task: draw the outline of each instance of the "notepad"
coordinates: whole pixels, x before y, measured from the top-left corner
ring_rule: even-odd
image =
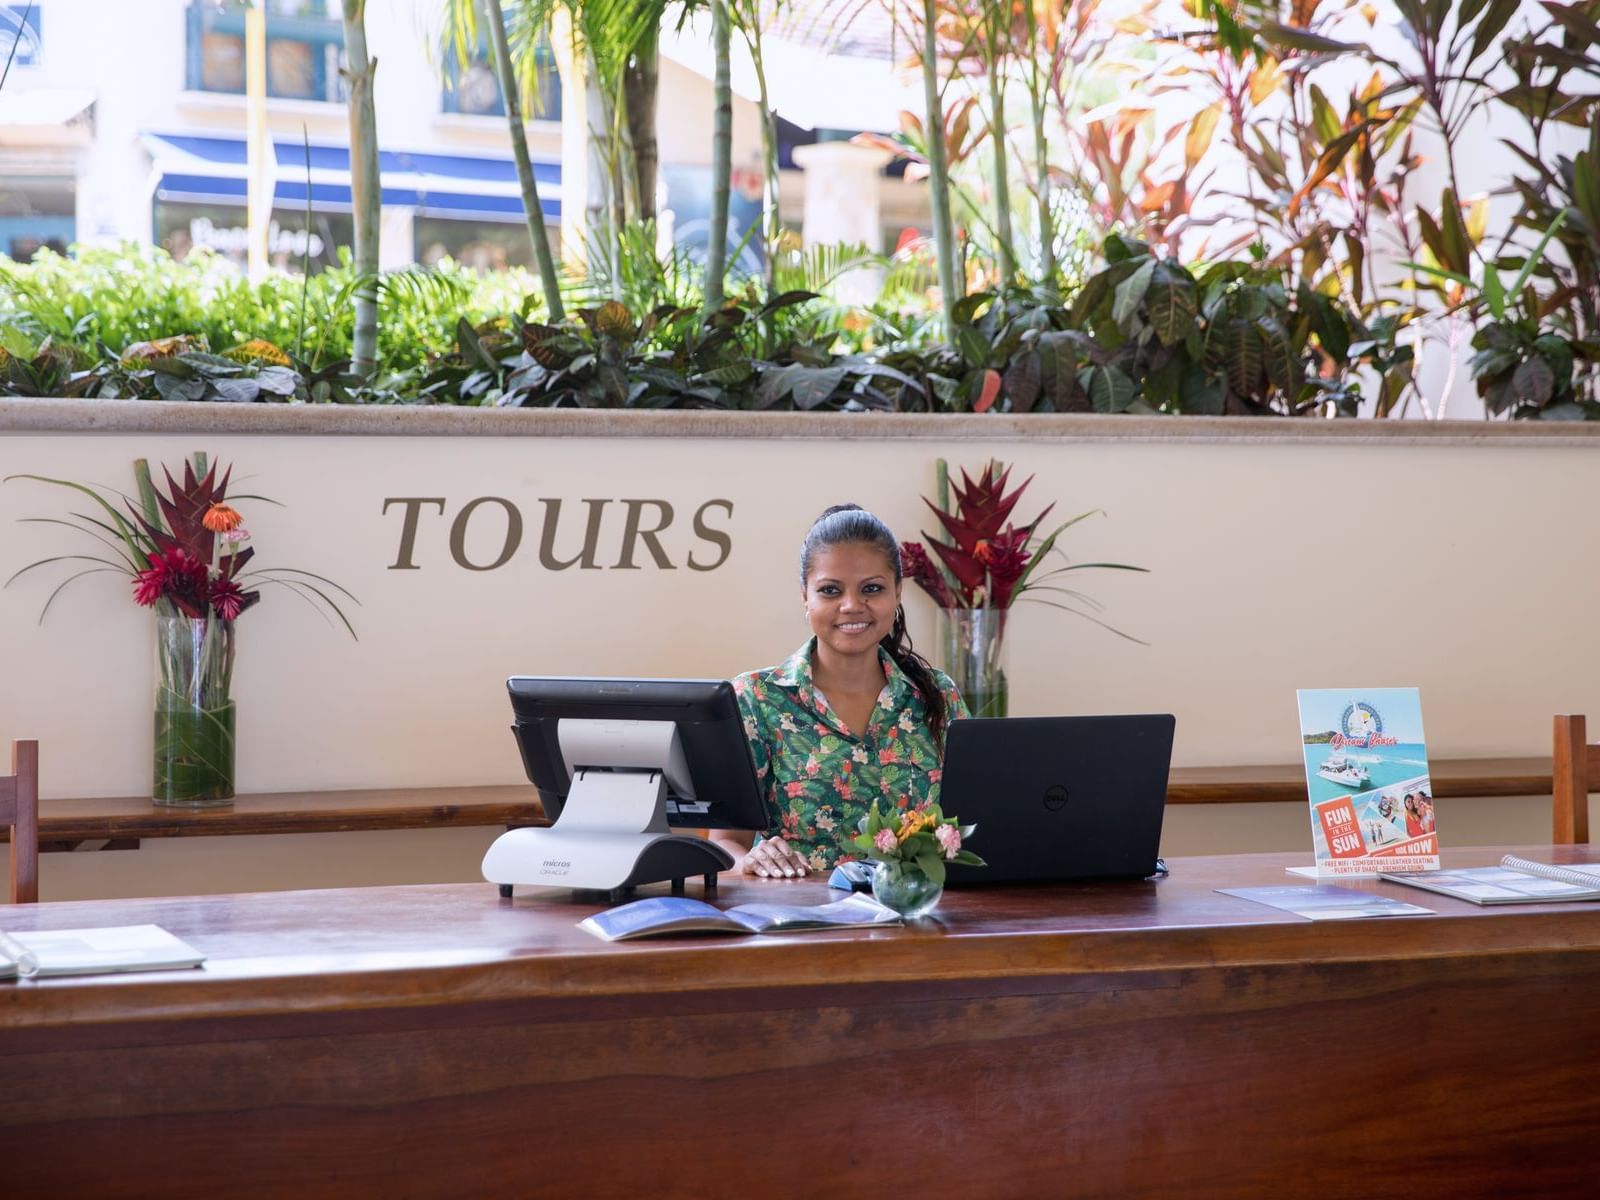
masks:
[[[1381,878],[1483,905],[1523,903],[1600,900],[1600,864],[1549,864],[1506,855],[1499,866],[1413,873],[1381,873]]]
[[[206,956],[187,943],[158,926],[147,924],[130,926],[28,931],[0,934],[0,977],[62,976],[67,975],[191,968],[203,963]]]

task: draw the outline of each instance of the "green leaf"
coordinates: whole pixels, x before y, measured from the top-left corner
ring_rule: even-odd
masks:
[[[1509,295],[1518,296],[1527,284],[1543,255],[1545,249],[1551,239],[1559,230],[1565,222],[1567,210],[1562,208],[1556,215],[1528,256],[1522,268],[1509,289]]]
[[[1227,322],[1224,330],[1225,366],[1230,386],[1235,395],[1247,397],[1256,395],[1264,366],[1265,352],[1255,324],[1235,317]]]
[[[1198,312],[1197,290],[1193,281],[1183,273],[1163,263],[1153,279],[1145,297],[1150,326],[1164,345],[1174,346],[1181,342],[1193,328]]]
[[[1505,293],[1496,268],[1492,262],[1486,262],[1483,271],[1482,295],[1493,318],[1497,321],[1504,321],[1506,314]]]
[[[937,885],[941,885],[945,882],[947,873],[945,863],[941,856],[936,852],[919,854],[915,859],[916,865],[931,882]]]
[[[1521,363],[1513,374],[1511,381],[1512,393],[1518,402],[1536,407],[1542,406],[1550,400],[1554,392],[1555,378],[1550,365],[1542,356],[1534,355]]]
[[[1115,289],[1112,313],[1113,319],[1124,332],[1132,332],[1133,325],[1155,273],[1156,259],[1150,258],[1136,270]]]
[[[1136,395],[1136,388],[1132,380],[1119,368],[1113,365],[1088,367],[1080,375],[1080,382],[1084,387],[1096,412],[1105,413],[1119,413],[1125,411]]]

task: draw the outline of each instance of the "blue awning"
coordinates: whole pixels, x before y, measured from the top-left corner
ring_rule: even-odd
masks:
[[[521,221],[524,213],[513,159],[420,152],[380,150],[381,201],[385,206],[414,207],[420,215],[454,219]],[[243,139],[146,133],[142,138],[158,172],[156,195],[160,200],[241,205],[246,200],[247,147]],[[274,142],[273,191],[275,203],[297,207],[306,205],[308,189],[313,210],[348,211],[351,206],[350,163],[348,147],[311,145],[308,150],[302,143]],[[533,165],[545,221],[554,223],[561,219],[560,163],[536,160]]]

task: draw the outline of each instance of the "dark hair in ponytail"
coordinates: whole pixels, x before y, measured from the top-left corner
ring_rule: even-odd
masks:
[[[804,540],[800,558],[800,575],[803,588],[810,575],[813,559],[818,550],[846,544],[868,544],[881,550],[889,560],[897,585],[903,581],[903,567],[899,545],[891,530],[878,518],[854,503],[831,506],[817,518]],[[935,679],[931,665],[914,650],[907,628],[903,607],[897,608],[891,631],[879,643],[911,682],[925,704],[928,728],[936,744],[942,746],[948,715],[944,696]]]

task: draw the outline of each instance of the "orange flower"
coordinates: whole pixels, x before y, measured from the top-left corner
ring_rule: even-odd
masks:
[[[228,505],[218,502],[213,502],[202,517],[202,523],[205,528],[213,532],[225,532],[238,528],[242,523],[242,516]]]

